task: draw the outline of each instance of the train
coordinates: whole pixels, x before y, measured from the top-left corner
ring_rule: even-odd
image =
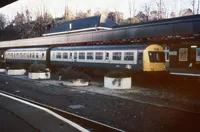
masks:
[[[27,66],[35,62],[42,63],[46,64],[49,68],[53,67],[60,68],[72,67],[81,68],[105,69],[112,69],[119,70],[134,71],[151,72],[162,71],[166,71],[165,64],[165,54],[164,50],[162,46],[157,44],[143,44],[138,44],[109,45],[77,46],[71,46],[53,47],[25,48],[7,49],[9,50],[4,51],[3,56],[4,61],[8,66],[17,63],[21,63]]]

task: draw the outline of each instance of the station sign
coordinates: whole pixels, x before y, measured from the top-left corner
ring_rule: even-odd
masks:
[[[196,48],[196,61],[200,61],[200,48]]]
[[[177,55],[177,51],[171,51],[170,50],[169,55]]]

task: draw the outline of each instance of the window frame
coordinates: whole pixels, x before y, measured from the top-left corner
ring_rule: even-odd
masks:
[[[103,51],[99,51],[95,52],[95,60],[96,60],[100,61],[104,59],[104,55]],[[97,59],[97,57],[102,57],[101,59]],[[102,54],[101,56],[99,55],[97,56],[97,54]]]
[[[112,54],[112,60],[115,61],[122,61],[122,51],[113,51]],[[117,53],[120,53],[120,59],[114,59],[114,53],[115,54]],[[115,55],[115,56],[116,57],[118,56]]]
[[[69,56],[68,52],[63,52],[62,55],[63,59],[68,59],[69,57]]]
[[[85,60],[85,54],[86,56],[85,52],[79,52],[78,55],[78,59],[81,60]],[[83,55],[80,55],[81,54]]]
[[[130,61],[130,62],[135,60],[134,56],[135,58],[135,55],[133,51],[127,51],[123,52],[124,56],[123,54],[123,60],[126,61]],[[127,57],[129,57],[127,58],[132,57],[132,59],[125,59]],[[131,56],[130,54],[131,52],[132,54]],[[127,53],[129,53],[129,54],[128,56]]]
[[[56,54],[56,59],[60,59],[58,60],[62,59],[62,55],[61,52],[56,52],[55,56]],[[58,58],[58,56],[59,56],[59,57]]]
[[[94,52],[87,52],[86,57],[87,60],[94,60]],[[88,54],[92,54],[93,55],[88,55]],[[90,57],[92,58],[87,58]]]

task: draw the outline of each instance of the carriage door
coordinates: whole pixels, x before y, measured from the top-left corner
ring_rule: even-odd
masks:
[[[4,51],[0,51],[0,62],[4,61]]]
[[[73,59],[73,53],[71,52],[69,52],[69,61],[72,61]]]
[[[110,62],[110,54],[107,50],[105,53],[105,60],[107,63]]]
[[[74,52],[74,62],[78,61],[77,60],[77,52]]]

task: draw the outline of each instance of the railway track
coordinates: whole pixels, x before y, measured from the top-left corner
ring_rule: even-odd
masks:
[[[78,115],[76,115],[72,113],[67,112],[63,110],[61,110],[57,108],[43,104],[38,102],[21,97],[7,92],[3,91],[0,90],[1,93],[14,97],[21,100],[26,101],[35,105],[37,105],[44,108],[48,109],[57,114],[77,124],[81,126],[89,131],[94,132],[101,132],[103,131],[108,132],[106,131],[111,132],[124,132],[124,131],[117,128],[112,127],[110,126],[96,121],[88,119],[84,117],[82,117]]]

